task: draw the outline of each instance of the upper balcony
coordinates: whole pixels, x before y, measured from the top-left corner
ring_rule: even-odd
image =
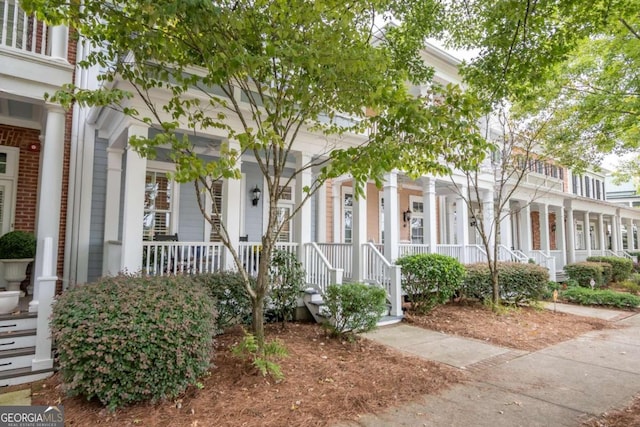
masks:
[[[46,92],[53,92],[63,84],[72,82],[73,67],[68,60],[68,45],[69,41],[68,30],[65,26],[55,26],[51,27],[24,12],[16,0],[0,0],[0,55],[2,62],[0,69],[0,91],[17,97],[41,100]]]

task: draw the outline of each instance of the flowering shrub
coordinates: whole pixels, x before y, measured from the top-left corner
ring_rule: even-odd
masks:
[[[98,283],[74,288],[62,294],[54,305],[51,323],[53,337],[57,344],[60,369],[64,383],[71,395],[82,395],[89,399],[96,397],[111,410],[134,402],[146,400],[154,401],[177,396],[207,371],[210,364],[213,326],[213,302],[203,288],[192,281],[189,276],[149,277],[118,276],[101,279]]]

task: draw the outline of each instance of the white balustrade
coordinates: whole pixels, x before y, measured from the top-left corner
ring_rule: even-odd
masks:
[[[13,48],[23,51],[44,55],[48,55],[47,47],[48,41],[47,37],[48,33],[47,25],[43,22],[39,21],[33,16],[28,16],[19,6],[15,0],[0,0],[0,46]]]
[[[364,278],[365,282],[382,287],[386,291],[387,296],[391,303],[391,316],[402,316],[402,310],[401,272],[400,267],[389,263],[382,253],[371,243],[366,243],[362,245],[364,265]]]
[[[463,260],[463,251],[464,249],[462,245],[450,245],[446,244],[444,245],[437,245],[435,252],[436,253],[453,257],[459,260]]]
[[[406,244],[402,243],[404,244],[399,244],[398,256],[401,257],[411,255],[430,253],[429,246],[428,244]],[[379,252],[383,253],[382,251]]]
[[[332,284],[342,284],[343,273],[342,269],[333,267],[325,256],[317,243],[311,243],[306,243],[304,247],[305,251],[305,261],[306,265],[304,266],[306,277],[306,284],[312,286],[321,293],[325,293],[328,286]]]
[[[352,272],[353,266],[352,256],[353,252],[353,245],[350,243],[316,243],[317,246],[324,255],[333,268],[338,268],[342,270],[344,279],[351,279],[353,276]]]
[[[486,263],[488,258],[485,250],[479,245],[467,245],[465,248],[465,263],[471,264],[476,263]]]
[[[538,250],[532,250],[531,253],[531,257],[535,262],[535,263],[540,265],[548,269],[551,279],[555,281],[556,271],[556,261],[555,257],[547,254],[542,251]]]
[[[142,268],[144,274],[156,275],[208,273],[221,270],[221,262],[222,244],[218,243],[194,242],[177,242],[169,241],[165,242],[155,241],[145,241],[143,244],[143,257]]]

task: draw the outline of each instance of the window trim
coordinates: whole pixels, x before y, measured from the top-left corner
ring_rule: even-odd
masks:
[[[177,234],[179,226],[180,188],[181,185],[174,180],[170,180],[172,183],[171,198],[172,196],[171,218],[172,216],[169,232],[169,234]],[[164,173],[171,173],[175,172],[175,164],[171,163],[156,161],[152,160],[148,160],[145,172],[145,178],[147,172]],[[142,238],[144,238],[143,234]]]

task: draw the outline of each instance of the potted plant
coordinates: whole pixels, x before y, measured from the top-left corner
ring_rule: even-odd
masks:
[[[26,277],[26,270],[28,265],[34,260],[36,248],[36,238],[32,233],[21,231],[12,231],[0,237],[0,260],[4,265],[4,278],[7,282],[6,291],[20,291],[20,284]]]

